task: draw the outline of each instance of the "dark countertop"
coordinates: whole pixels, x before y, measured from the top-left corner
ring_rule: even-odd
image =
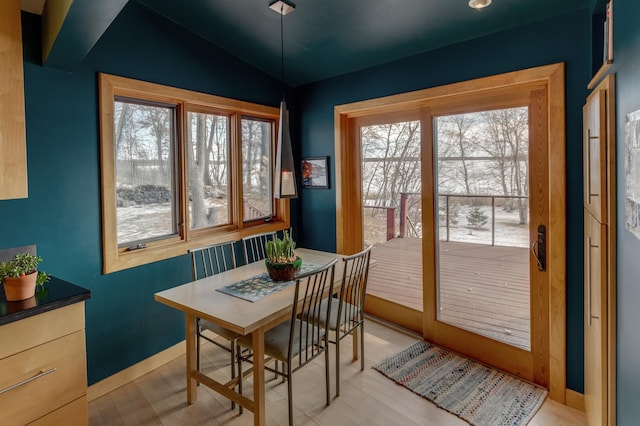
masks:
[[[5,296],[4,287],[0,284],[0,326],[32,316],[86,300],[91,297],[91,291],[51,276],[51,280],[44,285],[44,290],[37,292],[32,298],[20,301],[7,302]]]

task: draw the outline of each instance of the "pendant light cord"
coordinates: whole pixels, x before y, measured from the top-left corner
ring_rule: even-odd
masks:
[[[283,25],[284,7],[284,3],[282,3],[281,6],[280,16],[281,48],[281,77],[282,95],[284,101],[285,94],[284,71],[284,46]]]

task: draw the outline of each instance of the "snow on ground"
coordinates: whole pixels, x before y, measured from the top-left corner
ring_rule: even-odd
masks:
[[[173,232],[172,227],[172,216],[170,203],[159,203],[117,208],[118,238],[119,243],[137,241],[158,236],[169,235]],[[528,224],[520,225],[517,210],[509,212],[496,207],[495,234],[495,245],[515,247],[529,247]],[[449,241],[476,243],[491,245],[491,207],[481,207],[482,211],[488,216],[487,224],[478,229],[469,227],[464,213],[459,214],[458,223],[449,225]],[[368,210],[364,215],[365,240],[369,243],[381,243],[386,241],[386,217],[371,217]],[[439,231],[441,240],[446,240],[446,226],[441,225]],[[398,235],[398,221],[396,217],[396,229],[394,234]],[[407,236],[416,236],[412,233]]]

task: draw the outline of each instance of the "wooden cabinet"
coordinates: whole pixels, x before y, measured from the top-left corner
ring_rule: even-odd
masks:
[[[84,303],[76,303],[67,306],[4,325],[0,327],[0,342],[3,342],[0,353],[0,423],[4,425],[47,424],[61,424],[88,425],[86,360],[84,321]],[[62,423],[56,419],[65,419]]]
[[[615,145],[614,76],[609,74],[589,96],[584,107],[583,183],[584,187],[584,399],[585,411],[589,425],[615,425],[615,331],[616,299],[615,276]]]
[[[606,90],[596,90],[589,98],[583,110],[585,127],[584,131],[583,154],[584,192],[584,207],[600,222],[607,223],[607,187],[606,175],[607,171],[606,150],[607,146],[606,100]]]
[[[27,172],[24,85],[21,21],[21,0],[1,0],[0,5],[0,151],[0,200],[5,199],[23,198],[27,197]]]
[[[606,425],[607,408],[605,402],[607,393],[606,382],[607,346],[606,338],[607,322],[606,293],[603,285],[606,281],[607,226],[600,223],[585,209],[584,220],[584,256],[585,260],[584,265],[585,288],[584,297],[585,327],[584,337],[585,347],[585,411],[589,420],[589,424],[600,425]]]

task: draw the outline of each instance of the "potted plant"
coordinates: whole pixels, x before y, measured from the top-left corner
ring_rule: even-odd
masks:
[[[50,279],[49,275],[43,271],[37,272],[37,266],[43,259],[39,256],[33,255],[29,253],[16,254],[13,259],[7,262],[0,262],[0,279],[4,286],[7,301],[17,301],[27,299],[35,295],[36,287],[40,287]]]
[[[290,236],[288,231],[284,231],[282,239],[276,237],[272,240],[266,243],[266,252],[267,256],[265,262],[269,275],[273,280],[280,281],[290,281],[299,271],[302,264],[302,259],[298,256],[296,256],[294,251],[296,244]]]

